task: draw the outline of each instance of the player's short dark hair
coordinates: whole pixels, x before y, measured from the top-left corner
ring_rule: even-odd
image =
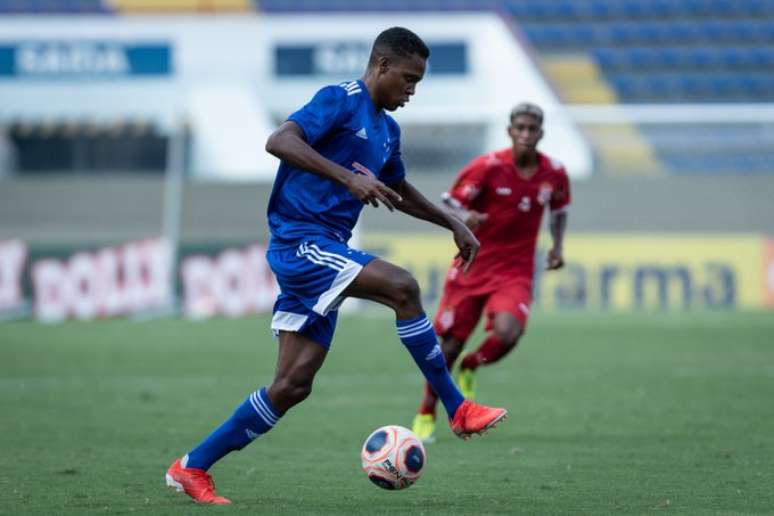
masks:
[[[533,117],[537,120],[538,124],[542,126],[544,117],[543,109],[535,104],[527,102],[522,102],[514,107],[511,111],[510,116],[511,125],[517,116],[524,115],[528,115]]]
[[[430,54],[430,50],[421,38],[411,31],[402,27],[393,27],[383,31],[378,35],[373,44],[369,60],[369,66],[375,65],[378,58],[383,56],[407,58],[413,55],[417,55],[424,59],[428,59]]]

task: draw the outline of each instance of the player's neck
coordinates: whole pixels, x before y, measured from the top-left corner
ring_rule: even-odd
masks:
[[[383,107],[375,96],[376,88],[376,74],[369,68],[361,78],[361,80],[365,85],[370,98],[375,109],[377,113],[381,111]]]
[[[522,152],[520,153],[515,150],[513,152],[513,162],[519,176],[525,178],[529,178],[536,173],[538,165],[538,155],[536,151],[526,152]]]

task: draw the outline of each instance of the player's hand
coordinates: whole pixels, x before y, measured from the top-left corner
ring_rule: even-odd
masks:
[[[461,258],[463,262],[463,272],[467,272],[469,268],[476,256],[480,247],[480,243],[469,228],[459,220],[453,227],[454,240],[459,250],[457,256]]]
[[[394,211],[394,206],[402,201],[402,197],[396,192],[378,180],[374,173],[364,166],[355,161],[352,165],[356,172],[349,179],[346,185],[350,192],[364,204],[370,204],[374,207],[379,207],[380,202],[391,211]]]
[[[484,222],[488,220],[488,214],[470,210],[465,215],[463,219],[467,227],[474,231],[480,227]]]
[[[561,249],[554,247],[549,250],[546,259],[546,270],[556,270],[562,268],[564,264],[564,262]]]

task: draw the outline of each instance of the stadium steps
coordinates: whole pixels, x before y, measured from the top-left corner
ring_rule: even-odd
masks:
[[[584,54],[573,54],[571,55],[547,56],[542,60],[542,67],[549,79],[557,89],[563,100],[568,103],[593,104],[610,104],[618,101],[614,91],[608,87],[602,77],[596,64]]]
[[[655,174],[664,169],[658,162],[650,145],[642,136],[635,125],[622,123],[599,126],[591,125],[583,129],[591,141],[605,170],[614,171],[625,171],[638,174]],[[585,53],[571,55],[547,56],[542,63],[543,70],[564,102],[570,104],[612,104],[618,102],[616,94],[604,81],[595,63]]]

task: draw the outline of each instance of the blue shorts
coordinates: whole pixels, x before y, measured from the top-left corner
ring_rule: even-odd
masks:
[[[267,260],[278,281],[280,292],[274,306],[271,327],[276,336],[280,330],[298,332],[317,342],[328,350],[335,330],[338,308],[344,299],[341,294],[367,264],[377,257],[352,248],[339,241],[320,236],[314,236],[295,243],[278,243],[272,240],[266,254]]]

